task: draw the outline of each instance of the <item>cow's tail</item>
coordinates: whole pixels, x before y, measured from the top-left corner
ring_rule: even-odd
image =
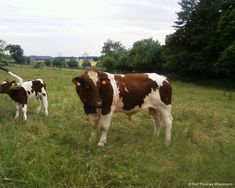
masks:
[[[11,76],[17,79],[19,83],[19,85],[22,85],[23,81],[23,79],[17,75],[13,73],[7,69],[6,69],[2,67],[0,67],[0,69],[6,72]]]

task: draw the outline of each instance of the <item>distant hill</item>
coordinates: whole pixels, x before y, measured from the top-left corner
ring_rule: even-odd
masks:
[[[80,60],[96,60],[100,57],[96,56],[85,56],[87,57],[81,56],[76,57],[72,56],[62,56],[60,57],[66,60],[73,58]],[[56,57],[48,56],[44,56],[30,55],[32,56],[27,56],[29,57],[33,60],[45,60],[54,58]]]

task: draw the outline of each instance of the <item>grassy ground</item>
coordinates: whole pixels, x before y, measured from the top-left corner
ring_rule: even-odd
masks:
[[[89,123],[86,116],[83,112],[82,106],[72,84],[71,79],[80,73],[74,70],[38,69],[8,67],[13,71],[25,79],[42,78],[46,81],[49,95],[49,117],[44,117],[43,112],[35,114],[36,103],[33,99],[29,105],[27,122],[14,120],[15,106],[8,96],[0,94],[0,187],[120,187],[189,187],[189,183],[196,183],[200,182],[209,183],[232,183],[235,187],[235,93],[230,100],[225,94],[223,90],[210,88],[179,82],[173,82],[173,119],[173,133],[172,144],[168,147],[164,145],[163,130],[159,139],[152,136],[153,128],[151,120],[146,112],[135,114],[130,122],[124,114],[115,114],[112,123],[108,136],[108,144],[103,148],[99,148],[94,144],[89,144],[88,140],[90,133]],[[0,72],[0,81],[10,78],[4,72]]]

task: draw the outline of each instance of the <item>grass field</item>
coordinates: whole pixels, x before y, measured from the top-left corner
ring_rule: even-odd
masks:
[[[46,82],[49,95],[49,117],[44,117],[43,110],[40,114],[36,114],[36,101],[30,100],[28,112],[28,121],[14,120],[15,106],[8,96],[0,94],[0,187],[39,187],[43,188],[50,187],[140,187],[164,187],[168,188],[181,187],[189,187],[189,183],[232,183],[235,188],[235,94],[233,90],[232,99],[224,95],[223,89],[210,88],[177,81],[173,82],[173,133],[171,146],[165,147],[163,129],[160,137],[153,137],[153,124],[146,111],[133,116],[131,122],[124,114],[115,114],[112,123],[108,136],[108,144],[101,149],[94,144],[89,144],[90,129],[88,120],[83,111],[82,105],[75,91],[71,79],[80,73],[74,70],[39,69],[7,67],[25,79],[43,78]],[[11,80],[4,72],[0,72],[0,82],[7,78]]]

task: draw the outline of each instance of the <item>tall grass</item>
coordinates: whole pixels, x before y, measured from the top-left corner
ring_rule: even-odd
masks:
[[[9,67],[12,71],[26,79],[43,78],[46,82],[49,95],[49,116],[45,117],[43,112],[36,114],[36,102],[32,99],[29,104],[28,121],[14,120],[15,106],[8,96],[0,94],[0,187],[126,187],[188,187],[189,183],[195,182],[224,183],[232,183],[235,187],[235,98],[230,99],[223,94],[223,90],[179,82],[173,82],[173,132],[172,143],[168,147],[164,145],[164,134],[163,129],[159,138],[153,136],[153,124],[146,111],[133,116],[131,122],[124,114],[115,114],[108,135],[108,142],[104,149],[88,142],[90,131],[89,122],[83,111],[82,105],[74,89],[71,79],[81,73],[73,70],[40,69]],[[2,81],[7,78],[11,80],[5,73],[0,72],[0,80]]]

